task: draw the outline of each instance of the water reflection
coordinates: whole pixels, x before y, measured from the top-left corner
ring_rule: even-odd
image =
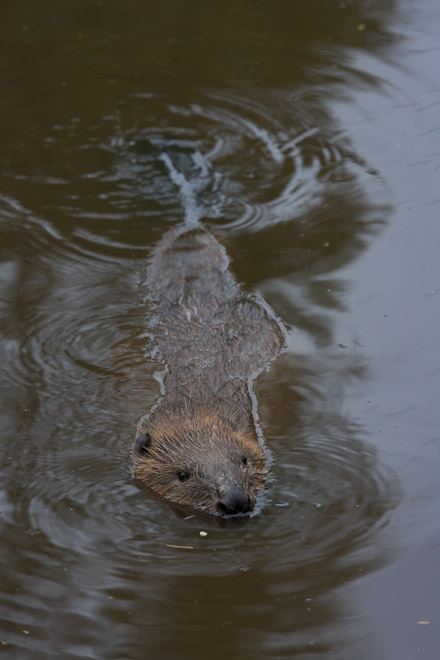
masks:
[[[321,656],[348,636],[340,623],[345,611],[337,590],[348,581],[379,566],[387,557],[380,534],[398,494],[395,478],[377,458],[358,422],[343,405],[348,393],[368,380],[368,369],[353,351],[335,356],[335,327],[351,284],[336,271],[356,259],[387,221],[387,195],[381,176],[354,150],[327,104],[332,95],[346,96],[353,85],[380,91],[384,84],[371,71],[352,68],[352,52],[379,53],[393,41],[385,23],[394,5],[368,6],[368,31],[362,35],[355,27],[365,21],[364,3],[295,3],[278,1],[270,7],[257,1],[247,8],[208,3],[131,3],[129,13],[117,3],[59,3],[54,11],[28,9],[25,24],[19,4],[11,7],[1,40],[11,66],[3,75],[5,121],[0,125],[5,162],[0,175],[2,408],[0,420],[6,463],[3,470],[5,639],[19,655],[77,657],[234,657]],[[145,361],[145,293],[140,289],[149,247],[172,223],[181,222],[185,210],[159,154],[188,149],[203,155],[210,173],[195,194],[204,216],[226,244],[238,278],[249,289],[259,291],[292,328],[291,348],[259,385],[260,420],[274,455],[275,480],[267,494],[263,512],[239,529],[209,529],[207,538],[198,537],[202,522],[182,522],[133,486],[123,447],[136,420],[154,403],[159,393],[154,364]],[[295,332],[308,344],[307,356],[299,357]]]

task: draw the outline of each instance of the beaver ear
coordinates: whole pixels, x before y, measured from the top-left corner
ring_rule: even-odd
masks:
[[[149,451],[148,451],[152,444],[152,438],[149,433],[145,433],[138,436],[135,441],[135,446],[136,452],[140,455],[148,455]]]

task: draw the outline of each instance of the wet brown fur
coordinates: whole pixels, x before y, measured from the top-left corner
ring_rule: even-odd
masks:
[[[141,420],[134,445],[135,477],[155,493],[174,503],[199,508],[208,513],[224,515],[249,512],[253,509],[258,492],[264,487],[267,474],[265,455],[258,441],[252,410],[250,387],[253,379],[278,355],[283,343],[283,337],[279,324],[259,300],[243,294],[228,268],[229,262],[225,250],[211,234],[200,228],[189,230],[184,228],[167,232],[154,250],[150,263],[147,280],[152,316],[151,328],[154,339],[154,355],[167,365],[164,396],[152,413]]]
[[[194,506],[213,513],[219,513],[215,504],[229,491],[237,489],[238,493],[249,499],[249,510],[253,507],[257,493],[265,484],[267,472],[264,455],[253,434],[237,428],[235,422],[224,416],[223,411],[201,407],[188,411],[166,411],[142,424],[142,432],[150,434],[155,441],[150,450],[147,460],[137,462],[136,477],[154,491],[165,498],[185,506]],[[182,482],[175,476],[180,470],[187,471],[190,475],[188,479]]]

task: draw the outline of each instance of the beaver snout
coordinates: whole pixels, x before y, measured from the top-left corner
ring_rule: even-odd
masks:
[[[217,504],[217,509],[220,515],[233,515],[247,513],[253,509],[253,502],[244,490],[237,487],[222,494]]]

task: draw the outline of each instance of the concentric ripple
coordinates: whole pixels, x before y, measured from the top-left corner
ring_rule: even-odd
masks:
[[[325,113],[317,111],[313,100],[300,98],[288,115],[283,113],[281,97],[274,96],[272,103],[280,105],[275,114],[264,102],[218,93],[205,95],[202,101],[179,106],[165,98],[148,94],[132,94],[98,125],[85,127],[74,118],[69,125],[55,127],[46,141],[48,156],[56,161],[61,147],[63,160],[58,169],[62,173],[66,158],[69,163],[69,173],[56,177],[25,170],[22,175],[4,173],[12,179],[11,186],[20,199],[20,191],[26,189],[26,198],[39,200],[39,217],[44,217],[44,224],[65,242],[64,250],[76,250],[97,256],[128,256],[144,249],[152,229],[162,223],[177,222],[184,219],[190,198],[198,216],[230,232],[258,231],[281,222],[297,221],[308,210],[321,203],[330,188],[340,194],[364,195],[367,181],[376,197],[381,184],[377,175],[355,154],[337,126],[330,126]],[[188,180],[188,192],[183,197],[164,162],[169,157]],[[145,227],[145,243],[139,243],[139,224]]]
[[[152,376],[157,365],[145,360],[146,349],[145,294],[141,286],[149,247],[170,224],[200,219],[229,236],[249,234],[285,225],[307,267],[326,243],[328,229],[321,215],[313,213],[323,202],[337,206],[342,198],[358,210],[349,226],[337,226],[349,246],[361,244],[362,233],[371,231],[371,218],[380,219],[380,203],[367,203],[371,182],[380,187],[379,178],[353,152],[341,133],[317,112],[309,112],[306,97],[288,115],[261,102],[220,93],[203,95],[197,102],[180,103],[153,94],[132,94],[95,126],[84,126],[74,118],[66,125],[57,125],[46,139],[46,149],[55,171],[42,173],[23,166],[22,174],[4,172],[12,194],[0,198],[3,243],[9,257],[0,270],[1,329],[4,341],[5,400],[21,400],[21,411],[11,411],[11,422],[5,422],[8,454],[14,456],[5,490],[9,520],[46,536],[54,546],[75,552],[78,557],[100,553],[129,570],[130,562],[155,556],[155,573],[180,574],[179,561],[157,565],[164,552],[173,559],[181,545],[194,547],[194,521],[180,528],[179,539],[169,537],[169,526],[161,504],[150,501],[130,481],[125,446],[137,419],[157,400],[159,385]],[[276,537],[284,561],[308,567],[336,553],[354,553],[384,517],[392,499],[386,487],[387,475],[376,469],[375,458],[363,444],[360,432],[335,413],[324,415],[320,428],[297,428],[291,419],[285,423],[302,442],[288,450],[274,446],[279,479],[265,496],[264,509],[270,513],[268,527],[259,529],[269,546]],[[242,528],[239,536],[216,536],[216,569],[221,575],[239,570],[242,561],[240,547],[243,537],[257,561],[267,555],[257,536]],[[211,553],[210,545],[197,544],[197,552],[187,558],[185,573],[201,574],[200,554]],[[21,450],[16,458],[13,418],[20,418]],[[312,387],[308,397],[314,411],[322,407],[322,397],[316,397]],[[265,517],[256,515],[249,527],[263,526]],[[288,409],[291,393],[286,389],[284,407]],[[20,487],[25,473],[27,488]]]

